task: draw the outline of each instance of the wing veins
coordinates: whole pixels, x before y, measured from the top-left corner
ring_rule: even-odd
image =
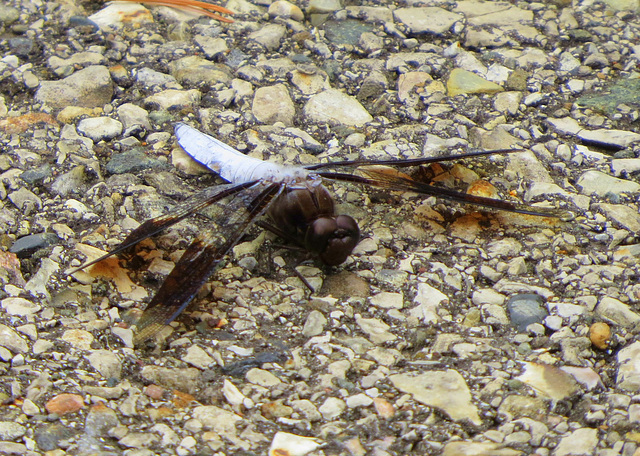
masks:
[[[205,231],[195,239],[167,277],[154,297],[147,306],[137,325],[136,343],[141,343],[151,338],[163,327],[171,322],[186,308],[202,286],[221,265],[221,261],[239,240],[254,219],[264,213],[281,190],[281,184],[269,184],[266,188],[261,184],[256,184],[253,192],[261,190],[251,201],[246,201],[248,195],[242,193],[236,196],[225,208],[231,215],[222,228],[225,236],[225,241],[215,246],[214,232],[213,228]]]
[[[257,183],[256,181],[239,184],[227,184],[208,188],[190,198],[178,205],[168,213],[146,221],[134,230],[115,248],[104,255],[81,266],[68,273],[72,274],[95,264],[111,256],[122,252],[140,242],[181,221],[187,217],[225,198],[233,195]]]
[[[356,167],[366,165],[379,165],[399,167],[406,167],[424,165],[434,163],[451,161],[460,159],[491,155],[518,152],[523,152],[525,149],[495,149],[497,150],[480,151],[470,152],[446,156],[405,159],[373,160],[352,160],[332,162],[309,165],[303,168],[310,170],[329,169],[343,167]]]
[[[372,169],[364,171],[370,176],[374,176],[374,179],[347,173],[321,172],[317,174],[323,178],[395,190],[406,191],[443,198],[457,202],[477,205],[512,212],[545,217],[554,217],[566,219],[566,211],[543,208],[532,209],[526,206],[511,202],[469,194],[446,188],[423,183],[405,177],[397,176],[391,177],[387,174]]]

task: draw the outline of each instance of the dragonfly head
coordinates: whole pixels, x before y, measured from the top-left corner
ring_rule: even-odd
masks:
[[[309,251],[318,253],[321,260],[328,265],[338,265],[344,262],[358,243],[360,235],[359,227],[356,222],[352,217],[345,215],[340,215],[336,217],[321,217],[317,219],[310,225],[305,237],[305,246]]]

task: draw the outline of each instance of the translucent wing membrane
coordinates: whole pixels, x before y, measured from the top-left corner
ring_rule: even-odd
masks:
[[[158,233],[164,229],[177,223],[187,217],[229,196],[237,193],[256,184],[256,181],[239,184],[230,184],[217,186],[208,188],[183,202],[168,213],[159,217],[146,221],[128,235],[126,239],[115,248],[106,254],[69,272],[72,274],[79,270],[84,269],[105,259],[111,256],[122,252],[140,242]]]
[[[83,269],[129,248],[168,227],[209,206],[218,205],[218,225],[209,227],[197,237],[183,255],[143,313],[137,325],[138,329],[135,340],[140,343],[154,336],[162,327],[175,319],[186,307],[206,280],[213,274],[223,258],[237,242],[254,219],[262,214],[280,191],[281,185],[253,182],[238,184],[229,184],[208,188],[179,205],[167,214],[147,221],[131,232],[123,242],[107,254],[78,268],[70,273]]]
[[[323,169],[331,169],[349,167],[357,167],[365,165],[380,165],[398,167],[407,167],[424,165],[429,164],[483,156],[519,152],[523,152],[523,149],[496,149],[498,150],[478,151],[459,154],[444,156],[407,159],[371,160],[357,160],[343,161],[323,163],[306,166],[304,168],[311,171]]]
[[[137,324],[137,333],[134,341],[138,344],[153,337],[158,331],[171,322],[185,309],[201,287],[218,268],[222,260],[238,241],[255,218],[263,214],[283,187],[278,184],[257,183],[243,191],[235,194],[231,200],[225,201],[223,209],[225,217],[219,218],[220,225],[210,227],[200,234],[192,243],[175,266],[143,313]]]
[[[528,206],[512,202],[490,198],[478,196],[428,184],[417,181],[398,173],[390,173],[385,170],[366,166],[357,170],[366,176],[345,173],[323,172],[317,173],[323,178],[333,180],[353,183],[394,190],[415,192],[419,194],[439,197],[458,202],[493,208],[518,213],[547,217],[554,217],[566,219],[571,217],[569,213],[561,210],[542,208],[532,208]],[[376,165],[385,163],[376,162]]]

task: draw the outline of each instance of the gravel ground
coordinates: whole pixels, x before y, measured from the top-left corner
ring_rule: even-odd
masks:
[[[10,0],[0,5],[0,263],[0,367],[1,373],[0,454],[95,455],[408,455],[640,455],[640,275],[639,202],[640,24],[634,2],[552,1],[365,2],[363,6],[332,0],[311,0],[300,3],[230,0],[225,6],[236,12],[232,24],[163,7],[62,0]],[[528,204],[569,210],[576,217],[570,221],[480,210],[432,198],[339,185],[332,188],[341,211],[359,220],[364,239],[344,265],[329,270],[309,260],[297,268],[319,291],[310,295],[289,267],[300,256],[253,228],[222,270],[202,289],[191,308],[154,345],[133,347],[131,325],[195,234],[211,221],[212,213],[192,218],[143,243],[134,254],[70,275],[72,269],[118,244],[129,230],[219,180],[188,159],[175,144],[172,124],[182,120],[254,156],[286,163],[308,164],[327,160],[445,155],[464,150],[521,147],[523,152],[415,170],[415,175],[453,186]]]

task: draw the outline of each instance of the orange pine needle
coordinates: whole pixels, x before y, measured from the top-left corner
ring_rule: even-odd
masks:
[[[200,14],[202,14],[222,22],[231,23],[234,21],[233,20],[211,12],[214,11],[225,14],[233,14],[233,11],[220,6],[196,0],[124,0],[154,5],[173,7],[187,11],[194,12]]]

